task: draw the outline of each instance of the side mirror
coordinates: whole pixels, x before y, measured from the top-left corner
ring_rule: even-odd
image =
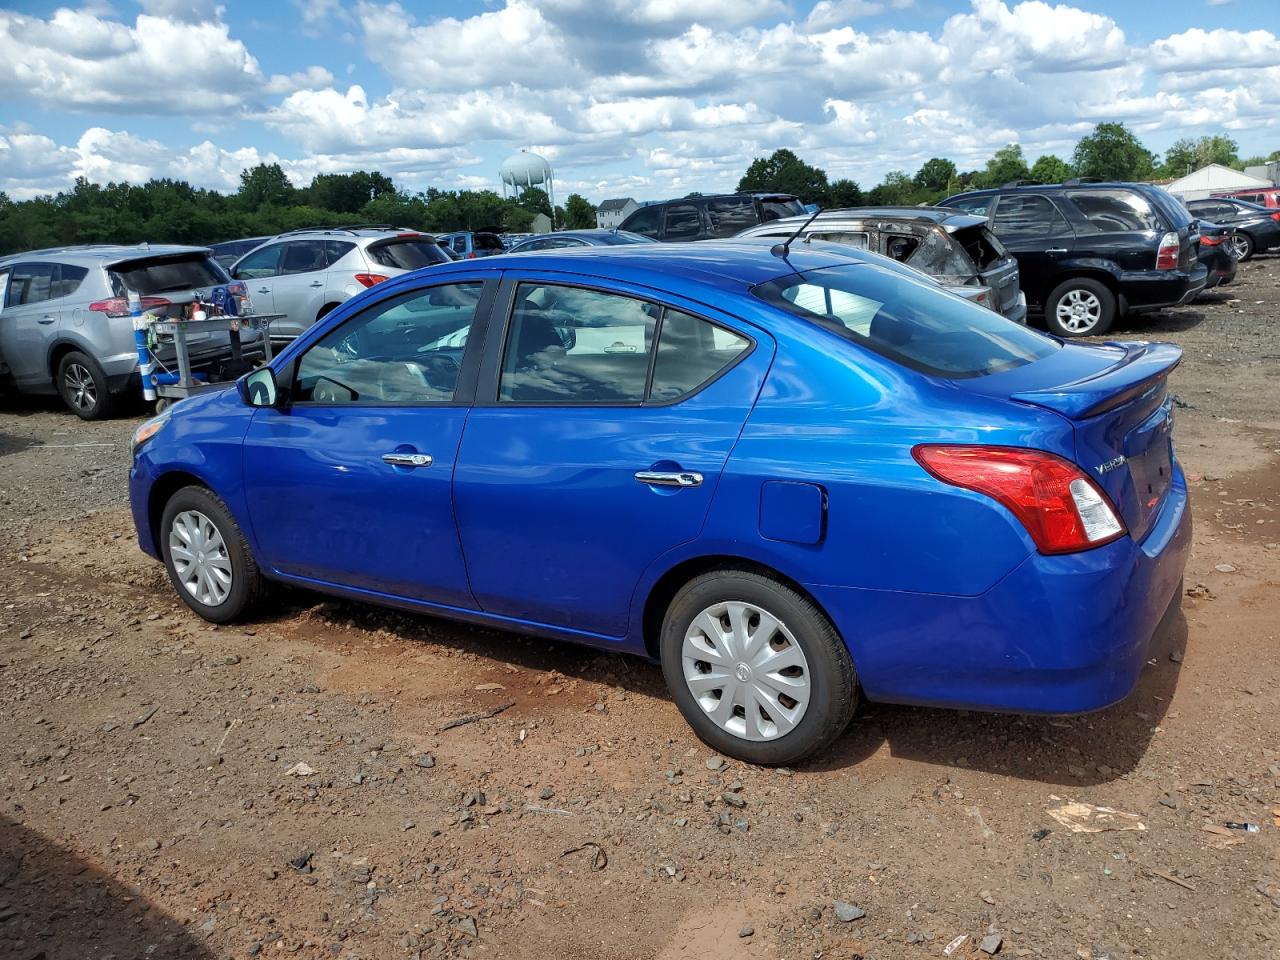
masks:
[[[278,407],[283,393],[278,387],[274,371],[269,367],[263,366],[240,378],[237,382],[237,388],[243,402],[252,407]]]

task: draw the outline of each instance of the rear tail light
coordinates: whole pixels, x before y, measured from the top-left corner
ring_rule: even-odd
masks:
[[[98,312],[114,317],[131,315],[126,297],[117,297],[109,299],[92,302],[88,308],[91,312]],[[171,301],[162,297],[142,297],[140,300],[143,313],[160,308],[165,308],[171,305]]]
[[[1203,247],[1211,247],[1219,245],[1224,242],[1224,238],[1220,236],[1212,236],[1202,235],[1200,239],[1200,245]]]
[[[1048,452],[1022,448],[968,445],[918,445],[911,452],[924,469],[943,482],[987,495],[1009,509],[1028,531],[1042,554],[1059,554],[1075,552],[1102,545],[1123,536],[1126,530],[1104,492],[1075,464]]]
[[[354,275],[356,281],[366,288],[371,287],[376,284],[390,279],[384,275],[365,273],[358,273]]]
[[[1280,212],[1270,214],[1271,219],[1276,221],[1280,221]]]
[[[1180,240],[1177,232],[1167,232],[1161,239],[1157,253],[1156,270],[1172,270],[1177,268],[1180,251]]]

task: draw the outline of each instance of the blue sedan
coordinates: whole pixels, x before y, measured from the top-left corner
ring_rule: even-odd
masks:
[[[1173,452],[1168,376],[1181,351],[1158,343],[1065,343],[957,298],[887,259],[846,249],[745,242],[627,246],[456,262],[383,282],[339,307],[234,388],[190,398],[137,430],[129,486],[141,549],[164,562],[176,592],[200,616],[218,623],[244,617],[269,581],[657,659],[679,710],[707,745],[753,763],[788,764],[828,744],[844,730],[860,700],[1028,712],[1088,712],[1123,698],[1136,682],[1152,632],[1177,599],[1191,536],[1186,481]]]

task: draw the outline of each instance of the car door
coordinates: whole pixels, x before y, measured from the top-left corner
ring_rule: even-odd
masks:
[[[56,336],[61,319],[60,305],[54,294],[58,279],[58,264],[49,262],[17,262],[9,269],[3,309],[0,313],[0,353],[9,367],[15,386],[23,390],[46,388],[53,382],[48,365],[50,348]]]
[[[283,244],[277,243],[261,247],[245,255],[235,264],[230,272],[232,277],[245,282],[255,313],[263,314],[276,312],[273,292],[278,273]],[[287,321],[278,321],[272,325],[272,334],[282,334]],[[288,335],[296,335],[296,330]]]
[[[772,355],[772,341],[763,333],[712,309],[636,287],[577,284],[521,271],[498,295],[508,322],[491,333],[476,404],[469,418],[455,474],[454,497],[472,591],[484,612],[615,639],[625,634],[632,595],[643,571],[661,555],[698,535],[726,460],[761,387]]]
[[[278,274],[272,282],[273,312],[286,314],[287,319],[273,325],[273,333],[298,335],[314,323],[326,301],[326,276],[327,256],[325,240],[321,239],[297,239],[282,243]]]
[[[1052,288],[1058,284],[1058,263],[1076,248],[1075,234],[1064,215],[1048,195],[1018,193],[1000,195],[992,220],[992,230],[1018,261],[1021,287],[1030,303],[1042,308]]]
[[[450,496],[454,467],[472,393],[484,322],[497,280],[476,278],[422,285],[374,302],[325,332],[278,374],[291,385],[285,406],[255,410],[244,444],[244,481],[254,535],[264,562],[280,574],[308,584],[330,585],[454,607],[473,609]]]

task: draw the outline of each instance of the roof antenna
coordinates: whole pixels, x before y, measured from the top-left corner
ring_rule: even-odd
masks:
[[[775,256],[786,260],[789,254],[791,245],[817,217],[822,211],[822,207],[818,207],[808,219],[785,241],[772,247],[770,252]]]

